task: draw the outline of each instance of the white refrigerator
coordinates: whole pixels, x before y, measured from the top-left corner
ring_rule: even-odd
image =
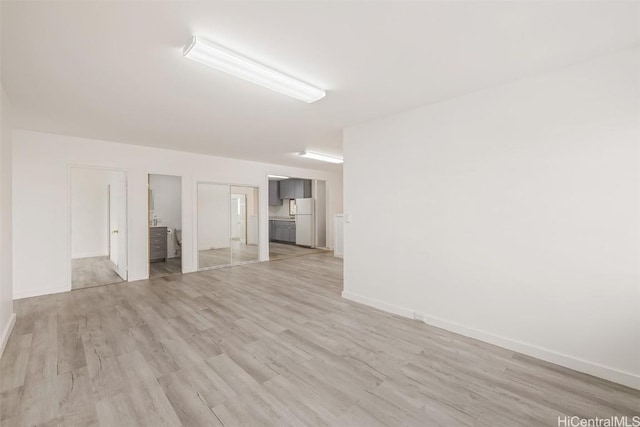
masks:
[[[315,225],[314,214],[314,200],[311,198],[304,198],[300,199],[296,199],[296,213],[295,217],[296,227],[296,244],[302,246],[313,247],[315,241],[314,236]]]

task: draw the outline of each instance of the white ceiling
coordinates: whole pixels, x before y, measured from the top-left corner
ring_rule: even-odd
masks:
[[[341,154],[341,131],[344,127],[574,63],[590,57],[640,44],[638,2],[581,2],[296,2],[220,3],[172,2],[2,2],[1,81],[16,111],[17,126],[30,129],[304,167],[338,170],[342,167],[295,157],[294,153],[308,149],[334,154]],[[182,58],[181,49],[193,33],[203,36],[326,90],[327,97],[315,103],[306,104]]]

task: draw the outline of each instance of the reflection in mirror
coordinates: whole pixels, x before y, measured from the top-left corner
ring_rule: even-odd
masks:
[[[197,189],[197,233],[198,255],[198,269],[207,269],[231,264],[230,231],[230,189],[228,185],[222,185],[206,183],[199,183]]]
[[[255,261],[259,260],[258,247],[258,187],[232,186],[230,190],[231,194],[230,214],[231,226],[231,231],[232,265]]]

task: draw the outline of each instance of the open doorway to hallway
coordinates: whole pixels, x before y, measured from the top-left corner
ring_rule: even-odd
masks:
[[[148,174],[148,200],[149,240],[149,278],[157,278],[182,273],[182,178],[178,176],[155,174]]]
[[[71,217],[71,290],[79,289],[127,281],[127,174],[123,171],[84,167],[72,167],[70,171]]]

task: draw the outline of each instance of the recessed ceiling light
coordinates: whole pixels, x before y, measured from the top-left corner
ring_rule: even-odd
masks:
[[[199,37],[193,36],[189,44],[184,48],[183,55],[188,58],[270,89],[308,103],[314,102],[324,97],[326,92],[294,78],[259,63],[231,50]]]
[[[309,151],[304,151],[300,153],[299,152],[299,156],[312,159],[317,160],[333,163],[343,163],[343,159],[341,157],[337,157]]]
[[[274,175],[268,175],[268,178],[281,179],[289,179],[289,177],[288,176]]]

